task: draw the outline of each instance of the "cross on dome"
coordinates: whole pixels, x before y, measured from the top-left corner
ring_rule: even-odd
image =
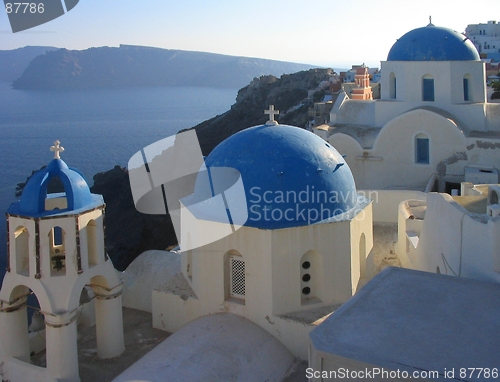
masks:
[[[57,139],[54,143],[54,145],[50,147],[50,151],[54,152],[54,158],[56,159],[60,159],[60,153],[64,151],[64,147],[60,146],[60,141],[58,140]]]
[[[434,26],[434,24],[432,24],[432,16],[429,16],[429,22],[428,26]]]
[[[279,110],[274,110],[274,105],[270,105],[269,108],[269,110],[265,110],[264,113],[269,115],[269,119],[266,123],[266,125],[278,125],[278,123],[274,118],[275,115],[279,115]]]

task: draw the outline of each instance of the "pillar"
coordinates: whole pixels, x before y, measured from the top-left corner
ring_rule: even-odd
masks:
[[[46,347],[47,369],[50,377],[62,382],[80,382],[78,364],[77,341],[77,329],[76,314],[72,313],[59,316],[55,315],[46,314],[45,318],[46,326]]]
[[[2,303],[0,309],[0,336],[6,356],[16,358],[26,362],[30,362],[30,353],[28,327],[28,323],[26,301],[26,297],[24,297],[12,304]]]
[[[122,354],[125,350],[123,330],[122,299],[121,285],[118,291],[107,292],[102,288],[98,288],[95,292],[96,297],[95,301],[96,321],[97,353],[99,357],[104,359],[116,357]]]

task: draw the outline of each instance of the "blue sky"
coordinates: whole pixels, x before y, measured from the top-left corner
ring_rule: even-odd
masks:
[[[378,67],[397,38],[412,29],[427,25],[431,14],[434,25],[444,26],[463,32],[468,24],[484,23],[490,20],[500,20],[499,0],[421,0],[417,1],[399,0],[356,1],[340,0],[317,0],[310,2],[295,0],[198,0],[184,1],[158,0],[80,0],[77,6],[65,15],[50,22],[23,32],[12,34],[6,12],[0,9],[0,50],[17,48],[28,45],[46,45],[76,49],[84,49],[97,46],[117,46],[121,44],[132,44],[175,49],[192,50],[306,63],[323,66],[344,67],[365,62],[369,66]]]

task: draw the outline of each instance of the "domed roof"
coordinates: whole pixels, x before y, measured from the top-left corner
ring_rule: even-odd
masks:
[[[479,54],[471,41],[465,36],[453,30],[447,28],[439,27],[430,24],[425,27],[415,29],[410,31],[401,37],[392,47],[388,55],[387,61],[476,61],[480,60]]]
[[[54,178],[59,178],[63,185],[65,194],[52,194],[53,196],[64,197],[66,198],[67,207],[63,209],[53,210],[52,213],[76,210],[86,207],[94,203],[94,201],[88,185],[82,174],[76,169],[69,168],[65,162],[59,158],[59,153],[57,150],[55,158],[50,162],[47,167],[33,174],[29,179],[23,190],[20,202],[17,205],[16,209],[20,214],[34,216],[50,214],[50,211],[46,211],[46,207],[45,202],[48,196],[47,189],[50,181]],[[55,147],[59,148],[58,143]],[[61,147],[59,151],[64,149]]]
[[[205,160],[205,164],[209,169],[215,167],[227,167],[236,169],[240,172],[247,200],[248,218],[244,225],[257,228],[272,229],[293,227],[311,224],[339,215],[352,209],[357,205],[357,195],[354,180],[349,167],[337,150],[318,136],[303,129],[286,125],[267,124],[249,128],[235,134],[218,145]]]

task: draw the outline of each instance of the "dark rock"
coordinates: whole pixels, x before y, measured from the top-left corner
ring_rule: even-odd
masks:
[[[106,250],[116,268],[121,271],[125,269],[139,254],[146,250],[153,249],[165,250],[178,244],[171,220],[169,215],[146,215],[138,212],[135,208],[130,187],[128,172],[125,168],[117,166],[111,170],[103,173],[99,173],[94,176],[94,184],[91,188],[92,193],[103,195],[106,205],[105,225],[106,233]]]

